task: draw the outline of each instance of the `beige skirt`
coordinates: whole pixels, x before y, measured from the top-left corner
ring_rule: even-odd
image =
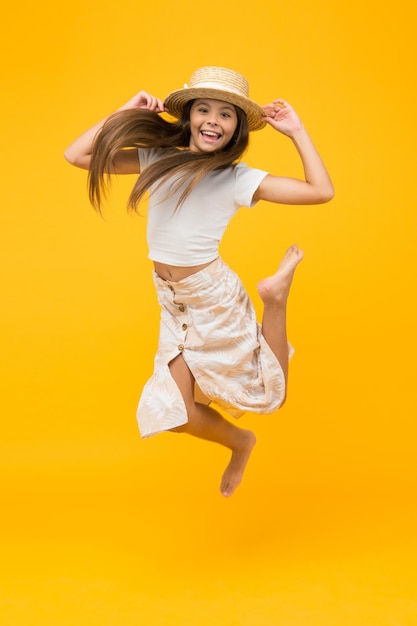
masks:
[[[181,393],[171,375],[168,364],[181,353],[196,381],[196,399],[215,404],[234,417],[239,417],[246,412],[265,414],[274,412],[282,404],[285,394],[285,382],[282,369],[277,359],[261,334],[261,327],[257,322],[254,308],[239,278],[219,257],[204,269],[178,282],[167,281],[153,274],[161,311],[160,334],[153,375],[144,386],[137,410],[137,418],[141,437],[148,437],[184,424],[188,421],[186,409]]]

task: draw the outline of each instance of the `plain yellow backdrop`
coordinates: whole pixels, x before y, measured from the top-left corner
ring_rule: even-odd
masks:
[[[416,623],[415,583],[416,459],[416,192],[415,17],[410,5],[318,0],[260,5],[239,2],[166,4],[88,0],[60,3],[26,1],[9,5],[2,20],[1,121],[1,416],[0,462],[5,563],[1,609],[5,626],[41,624],[218,624],[222,626],[387,625],[406,626]],[[260,311],[255,282],[273,271],[287,246],[296,242],[306,251],[293,288],[289,311],[289,335],[297,351],[291,365],[288,403],[275,416],[244,416],[240,423],[254,429],[259,441],[243,485],[231,500],[223,501],[217,489],[228,454],[209,444],[168,434],[142,442],[134,418],[141,387],[152,371],[159,317],[145,244],[146,215],[129,217],[124,209],[133,178],[116,179],[104,220],[92,211],[86,195],[86,173],[69,166],[63,159],[64,148],[79,134],[143,88],[162,98],[188,81],[193,70],[208,63],[232,67],[248,76],[252,97],[262,104],[280,96],[292,103],[306,124],[333,178],[337,195],[330,204],[314,207],[284,207],[260,203],[254,210],[242,209],[229,227],[222,245],[223,258],[240,274]],[[245,161],[277,174],[301,175],[300,165],[290,141],[268,128],[253,135]]]

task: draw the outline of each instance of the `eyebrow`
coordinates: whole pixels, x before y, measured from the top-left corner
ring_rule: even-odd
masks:
[[[235,111],[235,108],[232,104],[226,103],[220,107],[223,109],[228,109],[232,111]],[[210,106],[209,102],[204,100],[199,100],[197,101],[199,106],[201,105]]]

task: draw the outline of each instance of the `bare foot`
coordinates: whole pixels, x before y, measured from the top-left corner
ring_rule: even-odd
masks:
[[[233,451],[230,461],[223,475],[221,483],[220,490],[223,496],[228,497],[232,495],[241,481],[248,461],[253,448],[256,442],[256,436],[250,431],[246,430],[242,430],[242,444],[240,448]]]
[[[276,273],[260,281],[257,286],[258,292],[264,304],[285,304],[289,293],[294,273],[296,267],[303,257],[303,252],[299,250],[297,245],[292,245],[286,252]]]

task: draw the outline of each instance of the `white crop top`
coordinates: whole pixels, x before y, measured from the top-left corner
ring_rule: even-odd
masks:
[[[226,169],[208,174],[192,191],[181,206],[176,210],[178,200],[185,186],[184,184],[174,195],[166,199],[171,184],[165,184],[155,191],[150,189],[147,226],[147,240],[149,251],[148,257],[152,260],[175,266],[194,266],[210,262],[219,256],[218,248],[229,221],[241,206],[254,207],[253,196],[267,172],[249,167],[243,163],[239,163]],[[165,151],[153,149],[143,149],[138,150],[141,171],[165,155]]]

